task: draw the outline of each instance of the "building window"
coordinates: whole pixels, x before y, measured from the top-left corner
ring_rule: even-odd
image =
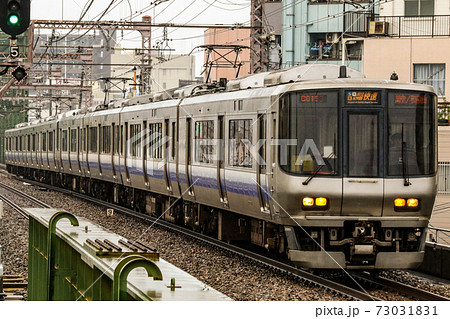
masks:
[[[424,84],[432,86],[435,90],[438,96],[445,96],[445,64],[414,64],[414,83]]]
[[[434,15],[434,0],[405,0],[405,16],[417,16]]]

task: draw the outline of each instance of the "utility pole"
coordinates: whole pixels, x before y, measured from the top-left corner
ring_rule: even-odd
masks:
[[[251,3],[251,41],[250,45],[251,49],[251,73],[256,73],[263,72],[268,70],[268,51],[266,46],[262,41],[261,37],[265,31],[265,25],[264,21],[265,11],[265,0],[252,0]]]

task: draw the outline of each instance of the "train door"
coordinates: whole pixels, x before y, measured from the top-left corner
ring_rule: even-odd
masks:
[[[349,108],[343,110],[343,117],[344,165],[342,215],[377,216],[381,216],[382,212],[383,192],[384,185],[382,176],[383,162],[382,150],[383,140],[382,130],[383,120],[383,114],[382,109],[366,108]]]
[[[225,133],[224,116],[218,116],[218,135],[217,152],[218,157],[217,164],[217,181],[219,193],[219,198],[221,203],[226,207],[228,207],[228,198],[226,189],[225,178],[225,170],[224,166],[225,156]]]
[[[130,176],[128,166],[128,161],[127,157],[129,152],[129,145],[128,134],[129,130],[128,126],[128,122],[127,121],[123,127],[123,128],[125,131],[123,132],[124,136],[123,138],[124,144],[123,152],[124,164],[124,168],[127,182],[130,182]]]
[[[74,136],[74,132],[75,130],[68,127],[68,131],[67,129],[68,135],[68,144],[67,149],[68,153],[68,157],[69,171],[72,171],[72,156],[74,149],[71,147],[73,147],[72,143]]]
[[[77,158],[78,170],[80,174],[81,172],[81,166],[80,155],[82,151],[82,141],[81,137],[82,133],[82,128],[78,127],[77,128]]]
[[[115,158],[118,151],[117,143],[118,139],[118,130],[119,128],[113,121],[112,126],[112,144],[111,161],[111,165],[113,177],[115,180],[117,176],[115,164],[116,160]]]
[[[147,121],[143,121],[143,125],[141,133],[141,146],[139,146],[143,149],[141,150],[142,154],[142,163],[143,171],[144,183],[146,187],[149,187],[149,178],[147,172],[148,172],[147,168],[148,148],[148,146],[147,148],[149,136],[148,135],[148,130]]]
[[[164,136],[168,140],[164,142],[163,152],[164,156],[164,175],[166,183],[166,186],[169,193],[172,194],[172,189],[170,180],[169,161],[169,156],[171,156],[169,153],[169,137],[168,139],[170,132],[170,121],[169,119],[165,119],[164,124]]]
[[[186,121],[185,144],[185,172],[186,180],[187,194],[188,194],[193,197],[195,196],[194,188],[192,184],[192,166],[191,168],[192,161],[192,118],[187,116]]]
[[[258,194],[261,210],[263,212],[269,212],[269,192],[267,175],[266,168],[267,170],[266,159],[267,161],[266,152],[267,139],[266,114],[258,114],[257,123],[257,134],[258,138],[256,146],[258,150],[258,157],[256,161],[257,174]]]
[[[103,174],[102,167],[101,155],[104,150],[103,148],[104,132],[104,127],[101,126],[101,124],[98,124],[98,135],[97,160],[99,171],[100,177]]]

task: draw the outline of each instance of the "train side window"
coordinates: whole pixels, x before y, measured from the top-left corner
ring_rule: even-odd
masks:
[[[86,128],[83,128],[82,131],[81,143],[83,152],[86,152]]]
[[[252,144],[252,120],[230,120],[229,125],[229,138],[228,161],[229,165],[237,167],[241,167],[252,168],[252,157],[250,151]]]
[[[215,154],[214,135],[214,120],[208,120],[206,121],[197,121],[195,124],[195,161],[199,163],[206,163],[208,164],[213,163],[213,158]]]
[[[120,128],[117,124],[115,127],[114,125],[114,148],[113,152],[114,154],[118,154],[120,149]]]
[[[35,152],[36,150],[36,134],[33,134],[32,141],[32,151]]]
[[[31,135],[27,135],[27,150],[28,152],[31,151]]]
[[[97,151],[97,127],[90,127],[89,130],[89,152],[96,153]]]
[[[47,135],[46,133],[42,133],[42,151],[47,151],[47,143],[46,139]]]
[[[52,131],[48,133],[48,151],[51,151],[51,153],[54,149],[54,132]]]
[[[106,154],[110,154],[111,152],[111,126],[103,126],[102,129],[102,152]]]
[[[139,146],[141,142],[141,125],[139,124],[133,124],[131,125],[130,126],[130,140],[131,156],[134,157],[140,158],[141,156],[141,147],[139,147]]]
[[[56,150],[60,150],[60,129],[57,129],[56,145]]]
[[[123,142],[124,136],[124,127],[122,124],[120,127],[120,148],[119,146],[120,155],[124,154],[123,153],[123,149],[124,141]]]
[[[75,129],[71,129],[70,134],[70,152],[76,152],[77,150],[77,130]]]
[[[67,152],[68,148],[68,132],[67,130],[63,130],[61,134],[61,148],[63,152]]]
[[[176,156],[176,122],[172,122],[172,130],[171,149],[171,159],[174,160]]]
[[[152,158],[157,159],[161,159],[162,157],[162,123],[153,123],[149,124],[149,157]]]

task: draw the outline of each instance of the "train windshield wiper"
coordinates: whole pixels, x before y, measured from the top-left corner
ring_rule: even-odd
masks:
[[[402,144],[401,148],[402,156],[402,167],[404,182],[404,186],[410,186],[411,184],[409,180],[409,171],[407,155],[407,144],[405,140],[404,139],[404,126],[402,122]]]
[[[303,182],[301,183],[304,185],[308,185],[308,184],[320,171],[324,166],[328,166],[328,160],[334,156],[335,155],[334,152],[331,152],[328,157],[327,156],[324,160],[324,164],[319,165],[315,171],[313,171],[311,175]]]

